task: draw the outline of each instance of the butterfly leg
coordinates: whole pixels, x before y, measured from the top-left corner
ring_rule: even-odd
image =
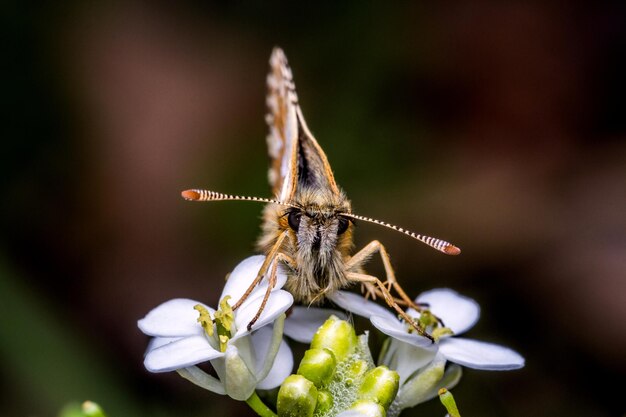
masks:
[[[282,253],[277,253],[274,259],[275,261],[272,265],[269,276],[268,281],[268,286],[266,290],[261,304],[257,312],[247,326],[249,332],[254,324],[259,318],[266,305],[270,295],[276,284],[277,278],[277,270],[279,262],[283,262],[291,266],[295,266],[295,262],[291,258],[286,255]]]
[[[382,296],[382,294],[372,283],[366,282],[362,282],[361,285],[361,292],[364,293],[366,299],[372,298],[370,299],[375,300],[377,296]]]
[[[254,280],[250,285],[242,296],[232,307],[233,311],[239,308],[243,302],[247,299],[254,289],[261,281],[266,273],[272,261],[276,258],[278,251],[287,235],[287,233],[285,232],[279,236],[274,245],[269,251]]]
[[[391,264],[389,255],[385,248],[378,240],[374,240],[350,258],[346,263],[348,270],[353,269],[361,265],[375,253],[379,252],[384,267],[387,279],[383,284],[389,294],[392,287],[396,291],[405,306],[408,306],[418,311],[422,309],[422,307],[411,300],[402,288],[397,281]]]
[[[370,275],[353,272],[348,272],[346,275],[348,279],[354,282],[374,284],[381,293],[386,303],[392,308],[409,324],[422,336],[427,338],[434,342],[434,338],[430,335],[412,318],[395,302],[394,298],[390,293],[385,284],[375,277]]]
[[[369,285],[365,285],[365,283],[362,283],[362,292],[367,292],[364,297],[367,299],[371,298],[375,300],[379,297],[384,297],[383,293],[374,285],[370,283],[366,283]],[[405,301],[397,297],[393,297],[393,300],[400,306],[406,307],[410,307]],[[423,303],[414,303],[411,305],[416,304],[422,308],[427,308],[429,304]]]

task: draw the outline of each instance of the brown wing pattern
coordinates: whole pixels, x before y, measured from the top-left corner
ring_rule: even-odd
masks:
[[[292,74],[284,52],[279,48],[274,48],[270,60],[270,71],[267,78],[268,90],[267,100],[268,112],[266,119],[269,126],[269,133],[267,138],[268,152],[271,160],[268,175],[269,183],[276,198],[285,202],[292,202],[299,184],[327,188],[335,194],[339,193],[333,174],[325,154],[309,130],[298,104],[298,99]]]
[[[273,193],[279,200],[286,201],[292,196],[296,181],[295,164],[298,131],[297,120],[297,97],[291,71],[286,57],[281,48],[274,48],[270,60],[270,71],[267,78],[268,94],[266,99],[268,110],[266,118],[269,128],[267,139],[268,151],[270,159],[270,166],[268,174],[268,178]]]

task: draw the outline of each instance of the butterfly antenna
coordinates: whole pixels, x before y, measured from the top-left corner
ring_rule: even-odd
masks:
[[[272,203],[292,207],[296,207],[295,205],[283,202],[277,200],[258,197],[231,195],[208,190],[194,189],[183,191],[181,194],[184,199],[190,201],[251,201],[265,203]]]
[[[394,230],[404,234],[413,238],[439,251],[449,255],[457,255],[461,253],[460,249],[454,245],[446,241],[439,239],[418,234],[394,225],[385,222],[370,218],[350,213],[341,213],[340,216],[377,224]]]

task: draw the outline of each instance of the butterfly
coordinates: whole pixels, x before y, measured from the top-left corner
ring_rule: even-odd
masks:
[[[411,300],[396,279],[387,250],[377,239],[352,254],[354,223],[358,220],[377,224],[398,231],[447,254],[456,255],[460,253],[460,249],[446,241],[421,235],[388,223],[353,213],[349,199],[337,184],[326,155],[310,131],[300,108],[291,69],[284,53],[280,48],[274,48],[270,60],[270,71],[267,77],[268,92],[266,121],[269,127],[267,141],[270,164],[268,179],[274,195],[273,199],[225,194],[207,190],[195,189],[183,191],[182,195],[186,200],[200,201],[240,200],[266,203],[263,213],[262,233],[257,246],[267,256],[255,279],[241,298],[233,306],[233,311],[239,307],[265,276],[269,280],[269,285],[260,309],[248,325],[248,330],[259,317],[276,282],[277,268],[281,265],[288,276],[285,287],[294,297],[294,301],[309,304],[318,303],[339,290],[359,283],[366,296],[380,297],[420,334],[433,340],[417,322],[406,314],[402,307],[412,307],[419,311],[422,307]],[[386,275],[384,281],[365,272],[363,264],[376,253],[380,255]]]

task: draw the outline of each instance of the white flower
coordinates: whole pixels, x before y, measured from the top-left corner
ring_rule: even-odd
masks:
[[[457,384],[461,377],[462,371],[460,365],[476,369],[493,370],[509,370],[524,367],[524,359],[516,352],[506,347],[484,342],[452,336],[460,334],[471,328],[479,318],[480,308],[475,301],[448,289],[436,289],[421,294],[414,302],[428,304],[428,310],[438,317],[453,334],[449,334],[440,327],[437,342],[433,343],[428,339],[417,334],[409,325],[402,321],[387,309],[359,295],[345,292],[338,292],[331,297],[334,302],[349,311],[369,318],[374,326],[384,333],[391,337],[381,353],[379,362],[397,371],[400,377],[400,387],[396,398],[388,412],[389,417],[397,416],[401,410],[411,407],[435,397],[440,388],[451,388]],[[406,314],[419,320],[421,314],[413,309],[408,309]],[[454,363],[446,367],[447,361]],[[426,330],[433,331],[432,325]]]
[[[276,387],[290,374],[293,366],[293,358],[290,348],[282,339],[284,313],[293,303],[292,295],[281,289],[287,277],[279,272],[276,284],[261,315],[249,331],[246,327],[259,309],[268,284],[264,281],[257,286],[243,304],[233,313],[229,306],[241,297],[255,277],[264,260],[264,256],[253,256],[242,261],[231,274],[220,297],[220,307],[217,311],[199,302],[187,299],[176,299],[165,302],[151,311],[137,324],[146,335],[155,336],[148,348],[144,363],[150,372],[164,372],[176,370],[183,376],[202,387],[221,394],[226,394],[238,400],[246,400],[256,388],[269,389]],[[213,378],[195,366],[209,360],[220,379]],[[198,319],[203,314],[208,314],[208,320],[204,323],[206,330]]]
[[[458,337],[453,337],[470,329],[478,320],[480,313],[480,308],[474,300],[460,295],[455,291],[448,289],[434,289],[420,295],[414,302],[429,304],[428,310],[441,319],[447,328],[451,329],[454,335],[442,334],[436,344],[414,332],[409,332],[409,326],[398,318],[387,309],[358,295],[341,291],[333,295],[331,299],[343,308],[356,314],[370,318],[372,324],[382,332],[400,341],[414,346],[423,348],[415,358],[407,362],[424,365],[428,356],[434,357],[436,350],[447,360],[470,368],[488,370],[510,370],[524,367],[524,358],[516,352],[510,349],[499,345]],[[409,308],[406,313],[411,317],[419,318],[421,313]]]
[[[264,278],[237,310],[232,312],[229,306],[241,298],[256,276],[264,260],[265,256],[252,256],[243,261],[231,272],[220,297],[220,307],[217,311],[197,301],[186,299],[175,299],[165,302],[148,313],[145,318],[138,321],[139,328],[147,335],[154,336],[149,345],[144,362],[147,369],[152,372],[166,372],[175,370],[184,377],[204,388],[220,394],[226,394],[238,400],[246,400],[255,389],[272,389],[279,385],[292,372],[293,358],[290,348],[282,339],[283,333],[298,341],[309,343],[317,329],[331,314],[342,315],[336,311],[314,308],[294,307],[288,320],[284,321],[284,314],[293,304],[293,296],[282,289],[287,277],[279,267],[276,284],[261,315],[248,332],[247,326],[259,309],[269,282]],[[207,374],[194,365],[210,361],[219,379]],[[215,316],[225,315],[226,324],[232,321],[232,327],[227,331],[220,327],[222,320]],[[203,326],[198,320],[204,313],[206,320]]]

